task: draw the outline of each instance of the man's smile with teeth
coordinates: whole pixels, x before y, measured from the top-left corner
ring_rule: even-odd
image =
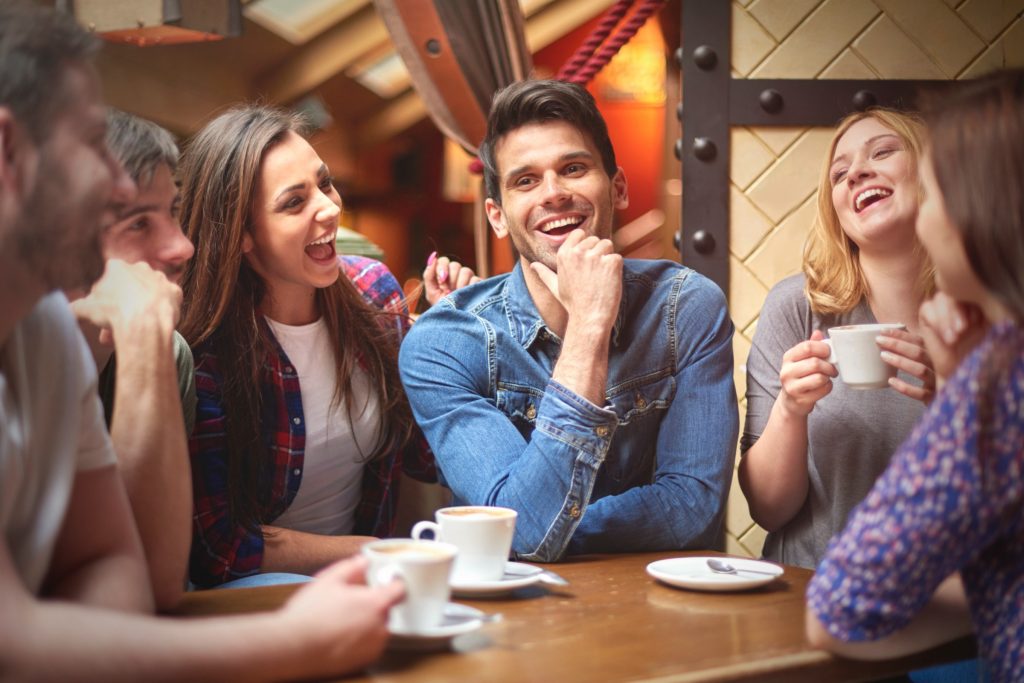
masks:
[[[548,222],[541,227],[541,231],[547,233],[559,229],[567,227],[574,227],[582,223],[584,219],[583,217],[568,217]]]
[[[855,211],[860,212],[866,206],[878,200],[892,195],[892,191],[884,188],[870,188],[857,195],[855,199]]]

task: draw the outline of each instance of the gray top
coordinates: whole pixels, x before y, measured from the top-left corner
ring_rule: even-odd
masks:
[[[836,377],[831,392],[816,404],[808,419],[808,466],[809,488],[806,500],[795,516],[781,529],[768,535],[763,552],[765,559],[814,569],[823,556],[830,538],[842,530],[850,511],[864,498],[898,446],[902,443],[923,411],[923,404],[891,389],[857,390],[848,388]],[[779,374],[784,353],[798,343],[809,338],[814,329],[826,330],[835,326],[877,322],[866,301],[844,315],[819,315],[812,312],[805,296],[803,274],[782,280],[769,293],[762,310],[747,363],[747,409],[741,449],[744,454],[758,439],[766,426],[773,404],[781,389]],[[901,373],[900,378],[909,383],[920,384],[914,377]]]

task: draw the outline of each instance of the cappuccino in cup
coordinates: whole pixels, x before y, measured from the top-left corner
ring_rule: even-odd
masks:
[[[392,607],[389,614],[389,630],[394,633],[415,634],[438,626],[443,622],[445,608],[450,596],[449,580],[452,566],[457,550],[453,545],[445,543],[410,539],[385,539],[367,543],[362,549],[362,554],[368,558],[367,583],[372,586],[382,585],[394,580],[401,580],[405,586],[406,596],[402,602]]]
[[[436,522],[424,521],[417,523],[412,530],[412,537],[419,540],[425,531],[433,532],[434,539],[455,545],[458,549],[452,574],[452,581],[457,584],[499,581],[504,574],[505,566],[510,554],[517,512],[508,508],[484,506],[457,506],[439,509],[435,514]]]

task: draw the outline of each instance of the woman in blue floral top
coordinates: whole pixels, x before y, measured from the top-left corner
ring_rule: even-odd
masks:
[[[853,658],[885,658],[921,650],[974,631],[990,676],[997,681],[1024,681],[1024,71],[1015,69],[971,83],[939,102],[928,119],[930,140],[921,160],[923,200],[917,222],[918,235],[935,263],[940,294],[921,308],[924,335],[938,375],[947,378],[926,414],[826,554],[808,590],[807,636],[816,644]]]

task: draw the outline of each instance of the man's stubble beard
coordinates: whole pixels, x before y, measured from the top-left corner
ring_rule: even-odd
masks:
[[[48,290],[88,289],[103,274],[102,236],[107,226],[99,225],[104,221],[108,203],[101,193],[91,193],[79,201],[77,206],[69,206],[67,196],[60,190],[69,186],[67,169],[44,151],[34,186],[26,201],[15,236],[15,245],[27,269],[38,276]]]

